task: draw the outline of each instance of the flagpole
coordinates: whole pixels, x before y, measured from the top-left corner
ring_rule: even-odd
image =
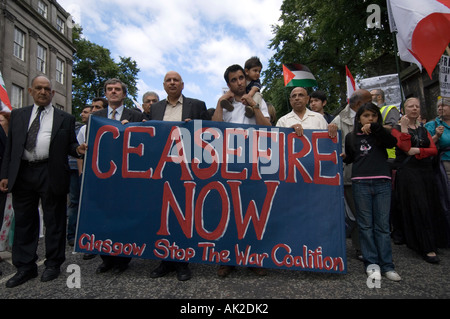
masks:
[[[404,93],[402,88],[402,84],[400,74],[400,69],[398,51],[398,47],[396,37],[396,32],[392,32],[393,37],[394,49],[395,58],[399,84],[400,86],[400,88],[401,100],[403,104],[404,98]]]
[[[289,98],[288,89],[287,91],[287,86],[284,86],[285,95],[286,99],[287,113],[286,113],[287,115],[290,111]]]
[[[402,87],[401,79],[400,74],[399,52],[397,40],[397,26],[395,21],[394,18],[391,6],[390,0],[386,0],[388,15],[390,30],[393,37],[394,51],[395,58],[399,84],[400,86],[401,101],[403,104],[404,98],[404,93]]]

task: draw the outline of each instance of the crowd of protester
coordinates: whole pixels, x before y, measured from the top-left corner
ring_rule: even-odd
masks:
[[[258,58],[252,56],[243,67],[235,64],[227,68],[224,75],[229,90],[220,97],[215,108],[207,109],[204,101],[183,96],[184,82],[179,73],[170,70],[164,77],[163,86],[168,98],[161,100],[155,92],[144,93],[141,110],[124,107],[128,89],[120,79],[110,79],[104,84],[105,97],[99,97],[83,108],[81,115],[82,122],[77,125],[73,116],[55,109],[52,105],[53,90],[49,79],[42,75],[33,79],[29,92],[35,104],[10,113],[0,112],[0,219],[3,223],[0,234],[0,250],[12,250],[12,263],[17,269],[17,273],[5,283],[10,288],[18,286],[37,276],[37,245],[41,235],[46,240],[45,270],[40,279],[44,282],[57,278],[65,258],[65,244],[74,245],[84,154],[86,150],[87,123],[90,116],[99,116],[119,121],[123,124],[146,121],[179,121],[202,120],[291,128],[298,136],[302,136],[304,130],[327,130],[331,138],[342,132],[343,183],[346,207],[356,221],[355,227],[348,231],[356,257],[362,261],[368,276],[385,277],[394,281],[402,280],[394,267],[391,243],[405,245],[420,254],[427,263],[440,263],[438,248],[449,246],[450,205],[449,196],[450,162],[450,98],[440,98],[437,103],[437,118],[423,125],[420,100],[416,98],[408,98],[399,108],[385,104],[384,91],[377,89],[372,91],[358,90],[349,98],[348,105],[334,117],[326,112],[327,98],[323,92],[297,87],[290,92],[289,101],[292,111],[277,120],[275,108],[262,97],[260,77],[262,65]],[[178,281],[189,280],[192,276],[188,263],[163,261],[151,273],[150,278],[162,277],[171,272],[176,272]],[[96,273],[111,271],[118,274],[126,270],[132,258],[102,255]],[[235,268],[223,265],[216,271],[219,277],[226,277]],[[268,272],[262,268],[250,268],[258,275],[263,276]],[[70,172],[66,175],[58,169],[70,164]],[[95,258],[96,254],[84,254],[83,259]],[[39,219],[40,214],[45,227],[44,234]],[[59,145],[52,145],[55,134]]]

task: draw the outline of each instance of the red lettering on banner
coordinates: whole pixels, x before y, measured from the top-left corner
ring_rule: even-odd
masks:
[[[322,270],[322,269],[338,271],[344,271],[344,263],[342,257],[338,257],[322,256],[322,247],[318,247],[314,250],[308,249],[307,245],[303,245],[302,253],[304,253],[300,256],[296,256],[292,254],[292,250],[290,246],[285,244],[279,244],[274,246],[271,253],[271,258],[274,264],[279,267],[289,267],[287,268],[295,267],[305,269],[317,269]],[[280,255],[284,257],[279,259],[278,252],[280,249]],[[285,251],[283,256],[283,250]]]
[[[155,247],[154,252],[155,256],[162,259],[166,259],[169,255],[169,249],[166,247],[170,245],[170,243],[169,241],[165,239],[160,239],[162,240],[157,240],[155,243]],[[162,252],[157,251],[158,247]]]
[[[90,246],[88,241],[86,242],[83,240],[86,239],[90,240],[90,236],[86,234],[82,234],[79,239],[79,243],[78,244],[81,249],[89,250]]]
[[[262,240],[270,214],[277,189],[280,183],[277,181],[264,181],[267,188],[267,192],[261,212],[261,216],[258,215],[256,204],[254,200],[251,199],[244,218],[242,214],[242,203],[240,193],[240,185],[243,183],[239,181],[229,181],[227,182],[231,189],[234,213],[238,235],[238,239],[242,240],[245,236],[251,219],[252,219],[256,235],[258,240]]]
[[[211,156],[211,161],[212,161],[210,166],[206,168],[199,168],[200,161],[198,158],[194,157],[191,165],[195,175],[200,179],[204,180],[212,178],[218,171],[220,158],[217,152],[211,144],[205,141],[200,137],[206,132],[211,133],[217,140],[220,136],[220,133],[216,129],[210,128],[202,128],[201,130],[197,130],[194,135],[194,141],[197,145],[202,147],[206,151],[208,151]]]
[[[310,175],[307,171],[303,165],[299,160],[299,159],[307,156],[311,151],[311,145],[308,139],[304,136],[299,137],[296,133],[292,133],[288,135],[288,176],[286,182],[291,183],[297,183],[296,170],[297,169],[299,170],[303,178],[305,183],[312,183],[313,181]],[[303,144],[303,147],[301,151],[297,153],[294,153],[294,145],[296,140],[301,140]]]
[[[228,196],[227,192],[224,185],[221,183],[216,181],[210,183],[202,188],[197,199],[195,207],[195,225],[198,235],[205,239],[210,240],[217,240],[221,238],[224,234],[227,228],[229,220],[229,215],[230,208]],[[203,213],[204,209],[203,205],[206,197],[210,192],[212,190],[216,190],[219,194],[221,198],[222,204],[222,208],[221,219],[216,229],[212,232],[208,232],[204,227],[203,222],[204,218]],[[215,205],[213,211],[216,215],[218,206]]]
[[[198,247],[203,248],[202,259],[204,261],[214,262],[219,263],[228,263],[230,260],[229,255],[230,257],[230,250],[215,251],[215,244],[206,242],[207,243],[198,243]]]
[[[272,150],[268,147],[267,150],[262,150],[259,148],[260,144],[259,141],[261,137],[270,137],[276,143],[280,135],[276,132],[262,131],[254,130],[253,133],[252,157],[252,174],[250,178],[252,180],[261,180],[261,176],[259,173],[259,158],[264,158],[270,160],[272,156]]]
[[[146,171],[130,171],[129,164],[129,154],[138,154],[141,158],[144,154],[144,146],[141,142],[138,147],[130,147],[130,141],[132,133],[146,133],[153,137],[155,136],[155,127],[144,127],[130,127],[125,130],[124,137],[123,149],[122,172],[122,178],[145,178],[149,179],[152,175],[152,167]]]
[[[230,216],[229,197],[224,185],[219,182],[211,182],[202,189],[195,203],[195,227],[198,235],[207,240],[215,240],[219,239],[223,236],[227,229]],[[243,239],[252,220],[258,240],[262,240],[270,214],[277,189],[280,183],[277,181],[266,181],[267,193],[259,216],[257,207],[255,201],[251,199],[244,217],[242,213],[242,205],[240,193],[240,181],[229,181],[227,182],[231,189],[236,226],[239,239]],[[193,182],[185,182],[185,212],[184,215],[171,188],[169,182],[165,182],[164,186],[160,228],[156,234],[166,236],[170,235],[169,226],[169,213],[171,208],[186,238],[192,238],[194,221],[193,210],[194,197],[196,184]],[[218,191],[222,201],[222,215],[219,224],[215,230],[210,232],[204,229],[203,222],[204,217],[203,212],[203,204],[206,197],[213,188]]]
[[[110,239],[102,240],[96,240],[94,235],[82,234],[78,240],[78,244],[80,248],[88,251],[92,251],[96,250],[103,253],[108,254],[112,256],[117,256],[123,254],[128,256],[132,255],[137,256],[142,256],[146,248],[146,244],[139,246],[135,243],[128,243],[114,242]]]
[[[185,149],[182,136],[179,127],[173,126],[168,138],[160,160],[158,165],[154,172],[153,179],[163,179],[162,172],[167,162],[179,163],[182,171],[181,180],[193,180],[186,158]],[[178,155],[176,156],[170,155],[174,141],[177,149]]]
[[[285,134],[282,132],[280,132],[279,135],[279,179],[280,181],[284,181],[286,179],[285,156]]]
[[[259,254],[257,253],[250,253],[251,251],[251,246],[249,245],[248,244],[245,251],[241,251],[239,250],[239,246],[237,243],[235,246],[236,259],[236,263],[237,265],[250,266],[256,266],[263,267],[263,262],[265,258],[269,257],[270,256],[266,253]]]
[[[277,258],[276,253],[280,248],[284,248],[287,252],[287,254],[290,254],[292,250],[291,249],[288,245],[284,244],[279,244],[275,246],[274,246],[273,250],[272,248],[271,258],[275,265],[279,267],[282,267],[284,264],[284,260],[281,260],[281,261]]]
[[[339,173],[332,177],[323,177],[321,174],[321,161],[330,161],[337,166],[338,156],[336,151],[330,154],[323,154],[319,153],[318,149],[318,141],[321,139],[330,139],[330,138],[327,132],[312,132],[312,141],[314,156],[314,184],[320,184],[336,186],[340,185],[340,177]],[[338,143],[337,137],[336,137],[331,140],[336,144]]]
[[[185,212],[184,216],[170,186],[169,182],[165,182],[164,187],[162,202],[161,223],[157,235],[170,235],[168,227],[168,220],[170,208],[174,211],[176,217],[181,227],[183,232],[187,238],[192,238],[193,234],[193,215],[194,195],[196,184],[193,182],[185,182],[184,185],[186,191],[185,206]]]
[[[171,244],[167,239],[163,239],[155,241],[155,246],[154,253],[156,257],[163,259],[171,258],[173,260],[188,262],[191,258],[195,257],[195,251],[193,248],[189,247],[185,249],[180,247],[175,243]],[[159,248],[161,252],[157,250]]]
[[[105,134],[109,132],[113,134],[113,138],[116,139],[120,136],[119,128],[109,125],[105,125],[100,128],[97,132],[96,137],[94,143],[93,154],[92,165],[92,169],[94,173],[97,177],[101,179],[105,179],[109,178],[114,175],[117,169],[117,165],[112,161],[110,161],[110,169],[105,173],[100,171],[99,164],[99,157],[100,143],[102,138]]]
[[[248,130],[240,129],[225,129],[225,132],[223,140],[223,154],[222,165],[221,170],[222,178],[227,179],[247,180],[247,168],[245,168],[240,172],[232,172],[228,171],[228,155],[231,155],[239,157],[243,155],[243,150],[242,146],[238,147],[237,149],[233,149],[229,148],[229,144],[232,135],[243,136],[246,140],[248,137]]]
[[[299,172],[305,182],[336,186],[340,184],[340,173],[333,176],[323,176],[321,170],[322,162],[330,162],[337,166],[338,156],[336,150],[330,154],[319,153],[319,140],[324,139],[329,139],[328,132],[312,132],[312,142],[305,136],[299,137],[294,133],[289,134],[286,142],[284,133],[272,131],[236,129],[225,129],[222,146],[222,154],[211,144],[201,138],[204,133],[209,133],[218,141],[222,135],[219,130],[212,128],[201,128],[194,133],[194,143],[210,155],[211,161],[207,167],[201,167],[201,159],[193,155],[191,166],[186,153],[186,148],[180,128],[176,126],[172,127],[156,169],[150,167],[146,170],[138,171],[131,170],[132,153],[143,158],[145,151],[145,142],[135,147],[130,146],[131,136],[135,133],[143,133],[148,134],[152,137],[156,136],[155,127],[138,126],[125,128],[124,135],[122,161],[122,178],[149,179],[163,179],[163,172],[167,163],[175,163],[179,165],[181,170],[181,181],[194,181],[192,170],[196,177],[202,180],[207,180],[212,178],[218,173],[220,164],[221,177],[227,180],[248,180],[248,165],[239,172],[229,171],[228,166],[233,163],[233,159],[240,161],[244,164],[249,161],[245,157],[244,149],[248,143],[244,143],[235,148],[229,144],[235,135],[245,141],[249,136],[250,131],[253,135],[251,148],[252,158],[250,180],[261,180],[260,159],[263,158],[273,162],[274,174],[278,169],[278,180],[290,183],[298,183],[297,176]],[[104,125],[98,131],[94,143],[92,165],[93,171],[98,178],[103,179],[109,178],[117,172],[117,164],[111,159],[110,168],[105,172],[100,171],[99,162],[101,143],[106,133],[112,133],[115,140],[119,139],[120,133],[119,128],[109,125]],[[312,156],[314,175],[310,174],[301,160],[311,154]],[[270,147],[260,150],[261,138],[271,139],[273,145],[278,144],[278,149],[274,150]],[[302,146],[300,151],[296,152],[296,145],[300,145],[300,141]],[[337,137],[331,140],[337,145]],[[278,152],[278,158],[274,156],[274,152]],[[287,155],[285,142],[287,145]]]

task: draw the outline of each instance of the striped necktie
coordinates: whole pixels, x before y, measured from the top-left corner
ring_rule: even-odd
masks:
[[[117,112],[116,110],[113,110],[111,115],[111,119],[114,120],[116,120],[116,116]]]

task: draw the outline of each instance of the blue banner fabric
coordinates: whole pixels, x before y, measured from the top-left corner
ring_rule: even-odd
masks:
[[[124,125],[117,121],[91,116],[88,132],[88,150],[85,159],[75,250],[79,252],[138,258],[239,266],[273,268],[336,273],[346,273],[345,224],[340,137],[330,139],[327,132],[306,130],[301,138],[290,129],[204,121],[176,122],[149,121]]]

